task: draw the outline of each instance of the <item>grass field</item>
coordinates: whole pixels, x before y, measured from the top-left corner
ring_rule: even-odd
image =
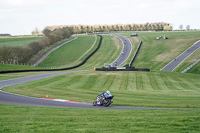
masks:
[[[109,89],[115,97],[113,105],[126,106],[149,107],[157,107],[180,108],[200,108],[199,98],[200,92],[200,75],[188,74],[175,73],[163,72],[150,72],[152,73],[144,72],[97,72],[91,71],[89,72],[83,72],[66,74],[48,78],[20,85],[3,88],[5,91],[22,95],[41,98],[47,95],[51,98],[62,99],[67,99],[76,101],[92,103],[95,99],[98,94]]]
[[[117,110],[95,109],[82,109],[64,108],[42,107],[21,106],[9,105],[4,105],[0,104],[0,132],[5,133],[15,132],[26,133],[37,132],[48,133],[50,132],[87,133],[106,132],[111,133],[115,132],[116,133],[138,132],[159,133],[178,133],[182,132],[185,133],[187,132],[198,133],[200,129],[200,110]]]
[[[25,46],[32,42],[40,39],[40,37],[31,36],[33,37],[28,36],[30,37],[0,37],[0,47],[3,46]]]
[[[28,70],[32,69],[30,70],[37,69],[38,69],[38,68],[30,66],[24,65],[19,65],[5,64],[1,64],[0,62],[0,71],[13,70]]]
[[[93,70],[94,67],[96,67],[100,68],[104,66],[104,63],[111,63],[117,59],[117,58],[120,54],[122,50],[122,45],[117,46],[116,47],[115,42],[112,36],[102,35],[103,38],[101,47],[100,48],[86,63],[86,64],[82,66],[79,68],[77,69],[92,70]]]
[[[143,43],[139,53],[133,65],[134,66],[138,68],[149,68],[154,71],[158,71],[180,54],[197,41],[200,40],[200,32],[198,31],[190,31],[186,32],[144,32],[138,33],[138,38],[143,41]],[[164,35],[170,39],[162,40],[156,40],[156,37],[160,36],[164,36]],[[122,34],[121,32],[121,35],[130,36],[131,33],[126,33]]]
[[[53,52],[43,61],[37,66],[41,67],[58,66],[72,66],[77,64],[80,63],[80,60],[78,60],[93,44],[95,41],[95,36],[90,36],[82,35],[77,37],[79,38],[65,45]],[[98,45],[98,40],[97,43]]]
[[[191,73],[200,74],[200,63],[198,63],[198,64],[194,66],[194,67],[187,71],[187,73]]]
[[[79,38],[78,39],[74,41],[69,43],[69,45],[66,45],[52,53],[41,63],[38,65],[43,67],[56,66],[63,66],[67,67],[75,65],[79,63],[85,59],[92,51],[94,51],[99,43],[100,38],[101,37],[97,36],[97,40],[95,46],[87,54],[80,59],[80,58],[93,44],[95,40],[95,37],[93,36],[79,36]],[[90,69],[96,66],[101,67],[105,66],[104,65],[104,63],[112,63],[119,55],[121,51],[122,47],[122,45],[119,46],[119,48],[116,46],[112,36],[107,36],[103,35],[103,39],[101,48],[96,54],[95,52],[95,57],[92,57],[84,67],[80,68],[82,69],[87,67],[87,69],[90,68]],[[101,55],[100,57],[97,55]]]

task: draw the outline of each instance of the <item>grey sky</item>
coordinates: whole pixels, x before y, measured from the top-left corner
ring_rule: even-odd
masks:
[[[200,20],[199,16],[200,10],[200,0],[0,0],[0,33],[9,33],[13,35],[31,34],[31,31],[37,26],[41,31],[45,26],[56,25],[68,25],[87,24],[91,25],[98,24],[133,24],[157,22],[167,22],[171,23],[176,30],[180,24],[184,24],[184,28],[189,24],[193,28],[200,29]]]

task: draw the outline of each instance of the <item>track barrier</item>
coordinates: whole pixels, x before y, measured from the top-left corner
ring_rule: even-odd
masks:
[[[136,52],[129,65],[129,67],[131,67],[139,51],[142,44],[142,41],[140,41],[140,42],[136,51]]]

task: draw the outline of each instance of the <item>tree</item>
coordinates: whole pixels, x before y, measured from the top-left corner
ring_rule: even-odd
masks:
[[[32,32],[31,31],[32,35],[38,36],[40,33],[39,29],[36,27]]]
[[[172,26],[165,25],[164,27],[164,31],[171,31],[173,29]]]
[[[190,25],[187,25],[186,28],[186,30],[190,30]]]
[[[183,29],[183,25],[181,24],[179,27],[180,31],[181,30]]]

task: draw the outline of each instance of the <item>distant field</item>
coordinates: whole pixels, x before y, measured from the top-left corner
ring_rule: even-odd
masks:
[[[183,52],[186,49],[192,45],[198,40],[200,40],[200,31],[189,31],[187,32],[139,32],[138,35],[139,40],[142,40],[143,42],[141,49],[133,65],[134,66],[140,68],[149,68],[154,71],[158,71],[171,61],[173,59]],[[164,35],[170,39],[162,40],[156,40],[156,37],[161,36],[163,37]],[[126,33],[122,34],[121,32],[121,35],[130,36],[131,33]]]
[[[39,66],[45,67],[52,66],[64,66],[66,67],[75,65],[79,63],[85,59],[92,51],[94,51],[99,43],[100,38],[98,35],[97,40],[97,41],[95,45],[88,54],[81,58],[81,60],[77,60],[93,45],[95,39],[94,36],[79,36],[79,38],[78,39],[74,41],[69,43],[69,46],[68,44],[57,50],[48,56]],[[104,63],[112,63],[119,55],[121,51],[122,47],[122,45],[116,46],[115,44],[112,36],[109,36],[103,35],[102,45],[100,49],[90,58],[84,66],[81,66],[80,70],[81,69],[91,69],[95,67],[103,67],[104,65]]]
[[[92,133],[96,132],[117,133],[137,132],[160,133],[174,133],[187,132],[198,133],[200,129],[200,110],[125,110],[95,109],[65,108],[43,107],[24,106],[8,105],[4,105],[0,104],[0,132],[4,133],[17,132],[25,132],[23,133],[32,132],[55,132]]]
[[[0,47],[3,46],[25,46],[32,42],[40,39],[42,37],[38,37],[32,36],[34,37],[0,37]]]
[[[14,65],[10,64],[12,65],[8,64],[1,64],[0,62],[0,71],[11,70],[25,70],[30,69],[28,70],[33,69],[38,69],[38,68],[30,66],[24,65]]]
[[[95,41],[95,36],[91,36],[81,35],[77,37],[79,38],[65,45],[53,52],[44,60],[37,66],[42,67],[60,66],[66,67],[68,66],[72,66],[77,64],[80,63],[81,60],[78,60],[87,50],[91,48],[91,47]],[[99,41],[99,37],[96,43],[97,45]]]

